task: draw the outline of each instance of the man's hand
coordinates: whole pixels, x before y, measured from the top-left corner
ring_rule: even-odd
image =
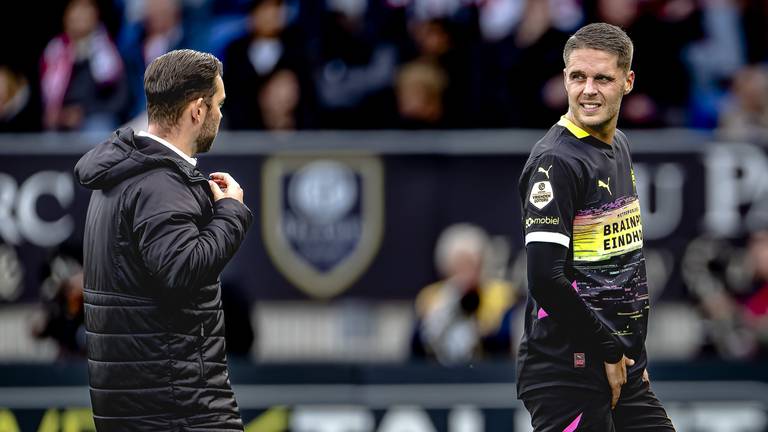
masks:
[[[642,381],[648,383],[649,383],[649,375],[647,369],[644,369],[642,376]]]
[[[244,191],[236,181],[227,173],[216,172],[209,175],[210,179],[208,182],[213,194],[214,202],[224,198],[232,198],[242,203],[243,203],[243,199]]]
[[[605,368],[606,374],[611,390],[612,395],[611,402],[611,409],[614,409],[619,399],[621,391],[621,387],[627,382],[627,366],[631,366],[634,365],[635,361],[624,356],[622,358],[618,363],[605,363]]]

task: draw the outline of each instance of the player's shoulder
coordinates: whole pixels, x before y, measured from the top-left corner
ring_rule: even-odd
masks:
[[[531,169],[536,170],[538,166],[544,165],[549,166],[558,166],[559,168],[569,168],[576,171],[582,164],[581,159],[584,157],[579,152],[577,147],[573,144],[571,138],[564,136],[561,138],[552,140],[547,142],[541,141],[533,149],[526,165],[526,169]]]
[[[629,149],[631,147],[631,143],[629,138],[627,134],[622,130],[617,128],[616,131],[615,136],[615,140],[622,144],[625,148]]]
[[[562,120],[550,128],[536,143],[532,148],[523,170],[520,180],[521,184],[526,184],[531,180],[538,177],[537,174],[541,169],[548,170],[553,166],[557,167],[554,171],[568,174],[566,178],[577,178],[582,176],[585,155],[583,145],[576,136],[563,126]]]
[[[631,158],[632,150],[632,146],[628,137],[622,130],[616,129],[614,137],[614,144],[625,157]]]
[[[622,130],[617,128],[616,130],[615,137],[616,139],[625,144],[629,144],[629,140],[627,136]]]
[[[532,158],[539,158],[546,157],[566,161],[580,158],[583,152],[582,145],[577,137],[573,136],[566,128],[556,123],[532,148],[531,155]]]

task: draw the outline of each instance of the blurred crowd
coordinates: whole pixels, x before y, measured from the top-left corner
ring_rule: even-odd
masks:
[[[721,239],[705,237],[697,239],[688,245],[689,253],[683,263],[683,275],[693,301],[697,306],[702,321],[704,339],[698,356],[733,360],[768,359],[768,228],[760,228],[751,233],[743,246],[735,245]]]
[[[4,19],[0,37],[0,132],[109,130],[141,116],[144,104],[142,74],[149,61],[176,47],[211,51],[224,61],[227,98],[223,128],[234,130],[480,128],[547,128],[568,108],[562,81],[562,46],[571,33],[586,22],[605,21],[624,27],[635,42],[636,87],[623,103],[621,126],[627,128],[687,127],[718,129],[729,139],[764,139],[768,126],[768,0],[151,0],[58,0],[39,5],[34,2],[9,2],[2,6]]]

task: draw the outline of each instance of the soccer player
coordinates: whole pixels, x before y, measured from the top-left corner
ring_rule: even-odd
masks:
[[[93,190],[87,216],[84,240],[84,301],[90,392],[96,428],[101,431],[243,431],[243,426],[228,376],[219,274],[243,241],[253,217],[243,202],[243,190],[228,173],[214,173],[207,177],[198,170],[193,155],[209,151],[217,134],[225,95],[220,61],[210,54],[189,50],[172,51],[154,60],[146,70],[144,79],[149,123],[147,131],[135,132],[131,128],[120,129],[81,158],[74,171],[80,184]]]
[[[619,27],[598,22],[581,28],[567,41],[564,51],[564,81],[570,109],[532,149],[519,183],[522,204],[530,295],[527,304],[524,335],[518,356],[518,395],[532,416],[532,424],[536,432],[610,431],[675,431],[664,409],[650,388],[645,347],[649,301],[643,253],[642,221],[627,137],[615,128],[622,98],[632,90],[635,74],[630,68],[633,52],[633,43]]]

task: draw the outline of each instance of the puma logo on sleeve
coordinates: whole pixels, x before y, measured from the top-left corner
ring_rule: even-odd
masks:
[[[544,168],[540,167],[538,167],[538,171],[536,172],[541,172],[545,174],[548,180],[550,178],[549,173],[552,167],[552,165],[551,165],[545,170]]]

